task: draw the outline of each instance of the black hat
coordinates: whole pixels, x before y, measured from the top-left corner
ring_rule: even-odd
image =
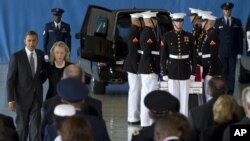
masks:
[[[80,80],[72,78],[66,78],[68,79],[64,79],[58,82],[57,87],[57,89],[56,89],[59,96],[63,99],[69,102],[75,103],[76,102],[80,102],[87,96],[89,91],[88,90],[87,86]]]
[[[227,3],[223,3],[221,6],[221,9],[228,10],[232,9],[234,6],[234,4],[230,2],[225,2]]]
[[[55,15],[62,15],[64,12],[64,10],[60,8],[55,8],[51,9],[52,14]]]
[[[156,90],[151,92],[145,97],[144,102],[145,105],[153,114],[160,115],[164,114],[170,111],[177,112],[179,112],[180,106],[179,100],[168,92],[166,91],[158,90]]]

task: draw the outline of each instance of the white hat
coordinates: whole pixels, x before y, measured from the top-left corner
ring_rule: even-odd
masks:
[[[156,16],[158,12],[153,12],[147,11],[142,13],[141,13],[143,18],[145,19],[149,18],[156,17]]]
[[[198,12],[202,11],[200,9],[190,8],[189,9],[191,14],[198,14]]]
[[[214,16],[209,14],[202,14],[202,19],[205,20],[205,19],[210,20],[216,20],[217,17]]]
[[[209,15],[213,13],[210,11],[199,11],[198,14],[198,16],[202,17],[203,14],[209,14]]]
[[[142,14],[140,13],[132,13],[134,14],[130,14],[131,18],[138,18],[142,17]]]
[[[185,18],[183,17],[187,15],[184,13],[173,13],[170,15],[172,18],[172,20],[179,19],[183,19]]]
[[[60,104],[56,106],[54,110],[54,114],[61,117],[70,116],[72,116],[76,114],[76,112],[75,108],[71,105],[67,104]]]

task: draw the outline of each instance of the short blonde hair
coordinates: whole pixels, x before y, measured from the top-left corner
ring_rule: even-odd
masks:
[[[235,122],[239,120],[240,118],[240,107],[234,97],[230,95],[221,95],[216,101],[213,107],[213,112],[214,116],[213,117],[215,122],[221,124]]]
[[[58,47],[63,47],[65,49],[66,53],[64,60],[67,62],[70,62],[70,57],[69,59],[70,54],[69,47],[62,41],[59,41],[55,42],[50,50],[50,58],[49,59],[52,66],[55,60],[54,53],[55,48]]]

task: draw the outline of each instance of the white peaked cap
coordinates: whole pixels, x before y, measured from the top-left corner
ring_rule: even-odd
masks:
[[[173,20],[176,19],[185,19],[183,18],[187,15],[184,13],[173,13],[169,16],[171,16]]]
[[[156,17],[156,16],[158,12],[155,12],[147,11],[142,13],[141,13],[143,18],[145,19],[148,18]]]
[[[74,106],[67,104],[60,104],[56,106],[54,110],[54,114],[61,117],[70,116],[72,116],[76,114],[76,110],[75,110]]]
[[[198,16],[202,16],[204,14],[208,14],[209,15],[213,13],[210,11],[199,11],[198,14]]]
[[[202,11],[200,9],[190,8],[189,7],[190,13],[198,14],[198,12]]]
[[[202,14],[202,19],[206,20],[204,19],[211,20],[216,20],[217,17],[214,16],[209,14]]]
[[[134,14],[130,14],[131,18],[138,18],[142,17],[142,14],[140,13],[132,13]]]

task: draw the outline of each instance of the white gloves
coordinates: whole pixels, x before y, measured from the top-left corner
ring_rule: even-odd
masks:
[[[165,81],[168,81],[168,76],[166,75],[165,77],[164,75],[162,79]]]
[[[240,59],[241,57],[241,55],[239,53],[237,56],[237,59]]]
[[[247,39],[247,43],[248,45],[247,44],[248,50],[249,52],[250,50],[250,31],[248,31],[246,33]]]
[[[47,63],[49,60],[49,59],[48,55],[45,55],[44,58]]]
[[[195,76],[193,75],[190,76],[190,81],[195,81]]]

